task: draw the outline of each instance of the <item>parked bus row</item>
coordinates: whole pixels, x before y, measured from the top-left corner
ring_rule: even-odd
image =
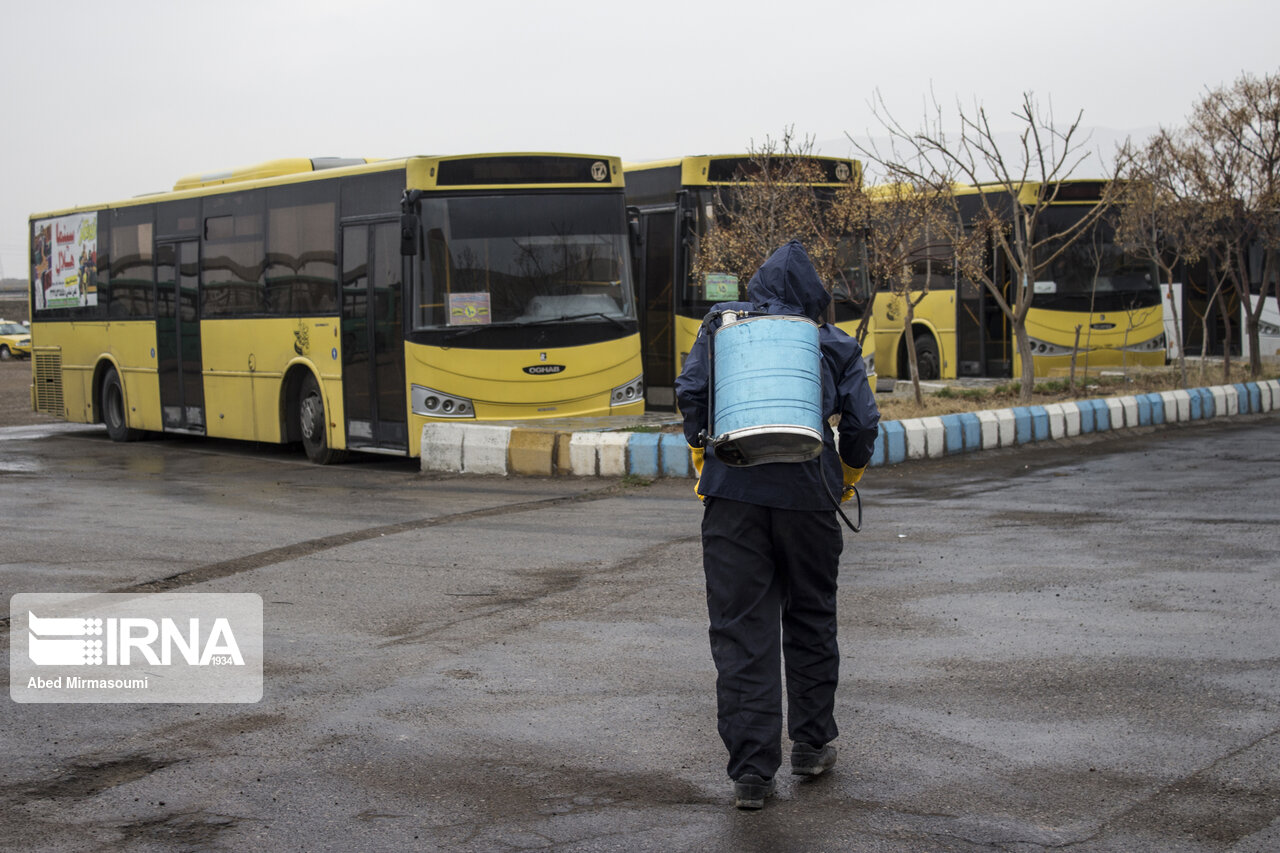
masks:
[[[694,274],[699,244],[750,170],[747,156],[690,157],[624,167],[617,157],[514,153],[386,160],[280,160],[230,172],[183,177],[170,192],[31,216],[33,406],[72,421],[105,424],[113,440],[132,440],[148,432],[172,432],[268,442],[300,442],[314,462],[334,462],[350,450],[418,456],[422,424],[438,421],[510,421],[627,414],[674,407],[672,386],[709,305],[744,298],[746,282],[735,276]],[[1126,260],[1102,224],[1040,282],[1028,322],[1039,376],[1076,359],[1089,367],[1164,362],[1161,297],[1153,272]],[[929,292],[915,309],[915,347],[922,378],[1016,375],[1019,367],[1009,325],[988,291],[932,257]],[[859,235],[853,234],[848,272],[833,299],[834,322],[852,334],[862,326],[869,373],[905,377],[903,312],[868,280]],[[815,192],[829,192],[861,177],[856,160],[812,157],[819,171]],[[1051,210],[1067,220],[1096,203],[1097,186],[1084,185]],[[1008,282],[998,251],[989,251],[992,280]]]

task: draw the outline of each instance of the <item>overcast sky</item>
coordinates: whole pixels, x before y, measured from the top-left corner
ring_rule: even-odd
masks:
[[[290,156],[386,156],[526,150],[612,154],[630,160],[745,150],[789,128],[820,143],[823,154],[850,155],[846,134],[862,137],[879,127],[868,103],[877,89],[898,118],[917,128],[931,90],[944,106],[981,103],[998,123],[1031,91],[1062,120],[1080,111],[1099,139],[1180,124],[1204,89],[1230,83],[1243,73],[1280,72],[1280,5],[1271,0],[968,0],[783,0],[646,0],[624,4],[600,0],[63,0],[54,3],[6,1],[0,24],[0,114],[6,119],[0,168],[0,272],[25,279],[28,214],[168,189],[179,176]]]

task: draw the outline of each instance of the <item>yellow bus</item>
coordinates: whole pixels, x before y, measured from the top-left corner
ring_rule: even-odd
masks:
[[[1074,359],[1080,371],[1164,364],[1166,347],[1161,296],[1154,264],[1126,256],[1113,239],[1114,229],[1105,218],[1086,231],[1032,284],[1033,298],[1026,320],[1037,378],[1067,373]],[[949,249],[937,247],[922,253],[913,266],[913,300],[928,289],[913,311],[912,332],[921,379],[953,379],[959,377],[1008,377],[1020,375],[1021,367],[1011,325],[984,284],[960,276]],[[1014,211],[1034,204],[1043,193],[1053,193],[1053,201],[1040,212],[1037,224],[1041,237],[1064,232],[1101,201],[1106,182],[1081,180],[1053,184],[1025,183],[1011,203],[1003,186],[959,187],[956,200],[966,225],[977,223],[983,212],[981,193],[1003,195],[993,206],[1011,223]],[[891,378],[909,378],[904,300],[881,286],[876,290],[874,312],[880,371]],[[1010,297],[1010,269],[993,242],[987,246],[985,262],[993,281],[1001,282],[1006,297]]]
[[[636,256],[637,284],[647,401],[652,408],[673,409],[675,405],[673,386],[708,310],[714,303],[744,299],[746,283],[733,276],[705,276],[699,281],[692,273],[701,238],[715,222],[718,199],[732,210],[734,200],[720,196],[758,172],[758,157],[738,154],[689,157],[625,165],[626,193],[640,245]],[[870,293],[859,242],[851,248],[854,259],[849,276],[853,284],[835,283],[833,297],[836,325],[853,336],[870,307]],[[811,157],[824,179],[813,185],[821,193],[830,193],[862,178],[858,161],[824,157]],[[868,332],[862,346],[873,389],[875,385],[875,338]]]
[[[350,450],[418,456],[423,424],[433,421],[498,421],[643,412],[643,382],[620,159],[598,155],[513,153],[384,160],[277,160],[234,171],[183,177],[171,192],[30,217],[34,408],[76,422],[103,423],[114,441],[167,432],[280,443],[300,442],[315,463],[337,462]]]

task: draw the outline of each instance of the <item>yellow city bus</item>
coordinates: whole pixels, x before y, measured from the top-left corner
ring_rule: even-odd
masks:
[[[1114,228],[1105,218],[1081,235],[1032,285],[1033,299],[1025,321],[1033,352],[1035,376],[1042,377],[1067,373],[1074,357],[1078,371],[1165,364],[1165,344],[1161,296],[1154,264],[1126,256],[1113,240]],[[922,379],[1019,376],[1021,368],[1011,325],[984,284],[960,276],[948,249],[935,247],[921,254],[913,268],[913,300],[927,287],[928,291],[914,308],[912,328],[919,372]],[[1037,224],[1042,236],[1061,233],[1101,201],[1106,182],[1079,180],[1056,184],[1026,183],[1012,205],[1003,186],[958,187],[958,207],[967,225],[978,222],[984,210],[980,193],[1003,195],[993,206],[1009,221],[1020,205],[1032,206],[1041,193],[1053,193],[1053,201],[1040,212]],[[881,287],[876,291],[874,311],[880,370],[889,377],[909,378],[904,299]],[[1010,294],[1009,266],[992,242],[985,251],[989,274]]]
[[[302,445],[315,463],[335,462],[351,450],[418,456],[423,424],[433,421],[492,421],[642,413],[643,383],[620,159],[600,156],[515,153],[385,160],[278,160],[235,171],[182,178],[171,192],[30,217],[34,408],[77,422],[104,423],[112,440],[169,432]]]
[[[698,252],[698,241],[715,221],[718,198],[732,209],[733,200],[719,195],[732,190],[735,183],[748,182],[758,169],[757,157],[738,155],[695,156],[625,165],[627,198],[638,233],[637,284],[647,401],[653,408],[672,409],[675,405],[673,386],[707,312],[714,303],[744,299],[746,282],[731,276],[705,276],[698,282],[692,272]],[[835,283],[833,297],[836,324],[853,336],[871,304],[860,242],[852,247],[854,262],[849,272],[854,284]],[[814,185],[820,193],[829,193],[861,179],[860,163],[853,160],[812,156],[824,179]],[[875,338],[868,332],[862,346],[873,389],[875,385]]]

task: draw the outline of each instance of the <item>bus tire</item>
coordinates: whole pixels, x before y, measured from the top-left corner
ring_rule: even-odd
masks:
[[[916,361],[919,380],[940,380],[940,362],[937,345],[932,336],[925,334],[915,339]]]
[[[129,427],[122,385],[118,372],[113,367],[107,369],[103,377],[100,392],[100,398],[102,410],[102,421],[106,427],[108,435],[113,441],[120,442],[136,441],[142,437],[143,431]]]
[[[327,417],[319,384],[313,374],[307,373],[301,383],[296,410],[298,417],[298,428],[307,457],[314,463],[324,465],[341,462],[346,457],[346,452],[330,448],[327,441]]]

